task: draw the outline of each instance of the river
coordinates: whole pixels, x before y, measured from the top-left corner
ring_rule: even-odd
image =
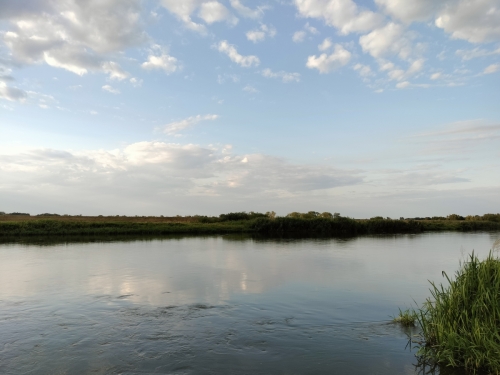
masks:
[[[459,262],[474,250],[482,258],[487,255],[500,233],[434,233],[430,234],[360,237],[349,239],[257,239],[227,236],[173,238],[110,242],[66,243],[47,245],[12,243],[0,244],[0,374],[210,374],[416,374],[423,371],[416,365],[415,350],[407,347],[409,331],[391,322],[391,316],[429,297],[429,280],[443,283],[442,270],[451,275],[459,268]]]

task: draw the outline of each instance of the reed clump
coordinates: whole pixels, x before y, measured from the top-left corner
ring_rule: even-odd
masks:
[[[480,261],[473,252],[464,264],[463,262],[453,281],[443,272],[449,284],[446,288],[442,284],[438,286],[432,283],[431,296],[419,310],[417,318],[422,330],[423,339],[418,355],[425,359],[430,360],[442,366],[462,368],[471,373],[500,374],[500,259],[491,252],[485,260]]]
[[[393,321],[400,324],[405,327],[415,327],[416,323],[418,319],[418,315],[413,309],[409,309],[403,310],[399,309],[399,313],[398,316],[394,317]]]

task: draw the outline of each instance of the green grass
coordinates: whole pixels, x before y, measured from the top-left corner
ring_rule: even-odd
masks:
[[[412,309],[407,309],[403,311],[403,310],[399,309],[399,313],[398,316],[394,317],[393,322],[398,323],[405,327],[415,327],[416,323],[418,319],[418,314]]]
[[[422,340],[418,355],[423,359],[428,360],[445,367],[452,367],[465,369],[470,373],[500,374],[500,260],[491,253],[485,260],[481,261],[473,253],[457,272],[453,280],[444,273],[449,285],[446,287],[442,285],[438,286],[432,283],[431,296],[419,310],[417,318],[422,331]]]

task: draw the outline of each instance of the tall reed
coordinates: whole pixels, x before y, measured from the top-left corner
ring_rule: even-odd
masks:
[[[423,343],[419,350],[418,355],[441,365],[449,367],[461,367],[472,373],[484,372],[490,374],[500,374],[500,259],[490,252],[489,256],[481,262],[473,252],[461,266],[453,281],[443,272],[450,286],[436,286],[433,282],[431,291],[432,297],[428,299],[419,310],[417,318],[422,329]]]

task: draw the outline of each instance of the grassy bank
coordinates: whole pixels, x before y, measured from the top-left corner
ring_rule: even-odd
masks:
[[[53,220],[41,219],[43,220],[0,222],[0,236],[30,236],[53,235],[61,236],[76,235],[157,235],[180,234],[215,234],[238,233],[247,232],[246,226],[239,222],[213,223],[185,222],[134,222],[106,221],[71,221]]]
[[[474,254],[465,262],[452,280],[445,275],[449,284],[447,287],[432,285],[431,293],[432,297],[426,301],[416,315],[421,328],[423,341],[418,354],[425,360],[446,367],[461,368],[466,370],[470,373],[500,374],[500,259],[490,254],[487,259],[480,261]]]
[[[378,217],[370,219],[353,219],[324,213],[316,215],[295,213],[284,217],[277,217],[271,214],[252,213],[225,213],[217,217],[196,216],[182,217],[136,217],[110,216],[106,217],[58,216],[0,215],[0,237],[7,237],[56,235],[60,236],[93,235],[158,235],[181,234],[219,234],[242,233],[269,236],[351,236],[372,234],[420,233],[426,231],[474,231],[483,230],[487,231],[500,230],[500,222],[480,220],[437,220],[433,219],[425,220],[404,219],[396,220]]]

